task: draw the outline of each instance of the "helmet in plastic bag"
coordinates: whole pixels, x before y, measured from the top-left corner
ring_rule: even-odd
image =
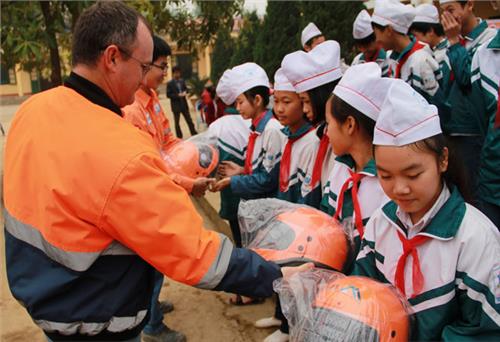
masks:
[[[273,261],[280,265],[287,265],[308,262],[314,262],[317,266],[340,270],[344,267],[349,254],[349,242],[342,226],[330,216],[316,209],[307,207],[299,207],[279,214],[264,230],[258,232],[256,236],[248,247],[255,251],[265,259]]]
[[[392,286],[378,282],[370,278],[355,276],[349,276],[334,280],[319,291],[313,303],[313,320],[301,329],[299,341],[316,341],[320,340],[337,341],[408,341],[410,332],[410,323],[408,305]]]
[[[216,148],[209,144],[190,141],[182,141],[169,148],[167,152],[163,155],[165,161],[169,172],[178,174],[192,178],[205,177],[211,174],[217,166],[219,161],[219,154]]]

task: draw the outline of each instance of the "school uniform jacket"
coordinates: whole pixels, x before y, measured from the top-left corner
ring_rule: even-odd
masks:
[[[479,196],[482,200],[500,207],[500,112],[498,104],[500,77],[500,31],[497,31],[496,36],[479,48],[474,56],[472,63],[472,98],[478,109],[479,113],[483,113],[481,117],[482,121],[484,121],[485,139],[481,154],[479,172]]]
[[[448,101],[452,109],[451,115],[444,125],[443,129],[447,134],[454,135],[474,135],[478,136],[482,134],[481,129],[481,117],[485,114],[478,111],[471,99],[471,79],[472,75],[471,68],[472,59],[475,54],[477,49],[484,43],[495,36],[496,30],[487,27],[486,21],[481,21],[468,36],[464,37],[462,44],[456,44],[449,46],[447,53],[451,66],[453,82],[449,91]]]
[[[306,203],[308,199],[307,194],[302,194],[302,187],[306,174],[306,169],[314,155],[315,145],[317,138],[315,134],[315,131],[309,123],[305,123],[299,130],[292,135],[288,127],[282,129],[283,134],[287,137],[283,143],[282,152],[282,156],[288,139],[304,135],[293,143],[291,150],[290,167],[289,171],[288,188],[282,192],[279,186],[276,198],[295,203]]]
[[[248,175],[240,175],[232,176],[230,185],[233,193],[244,199],[251,199],[267,197],[274,197],[276,193],[278,185],[279,165],[282,147],[285,138],[281,130],[284,127],[274,118],[271,110],[268,110],[256,127],[251,126],[251,130],[260,135],[256,138],[252,159],[252,174]],[[247,151],[245,147],[245,155]]]
[[[361,209],[363,226],[365,226],[373,212],[389,200],[383,191],[377,177],[375,163],[372,158],[359,174],[365,175],[361,179],[358,184],[357,198]],[[351,172],[354,172],[355,163],[350,155],[344,155],[336,158],[333,169],[326,184],[321,205],[321,210],[332,216],[336,214],[339,203],[339,196],[345,183],[351,176]],[[338,218],[345,228],[353,240],[354,246],[352,255],[354,260],[359,252],[361,242],[360,233],[356,227],[355,222],[355,217],[352,188],[354,187],[351,181],[344,195],[341,212],[338,214]]]
[[[498,340],[500,336],[500,234],[490,220],[479,211],[465,202],[456,188],[449,189],[444,185],[442,192],[433,206],[416,225],[412,225],[408,215],[400,211],[395,203],[390,201],[374,213],[367,224],[360,251],[352,274],[364,275],[386,283],[395,284],[395,277],[398,261],[403,252],[402,244],[398,236],[398,232],[410,239],[416,236],[425,236],[431,239],[416,247],[424,282],[422,290],[417,296],[412,296],[414,289],[412,284],[413,260],[411,255],[407,258],[404,269],[404,286],[406,295],[414,313],[415,321],[411,339],[429,341]]]
[[[364,53],[360,53],[356,55],[351,64],[351,66],[368,62],[374,62],[378,64],[382,71],[382,76],[385,77],[389,77],[390,75],[389,60],[389,56],[384,49],[380,48],[377,53],[374,60],[367,60],[365,55]]]
[[[217,144],[219,152],[219,161],[231,161],[240,166],[244,166],[245,158],[245,151],[247,144],[250,131],[251,120],[244,120],[237,111],[233,114],[226,115],[214,121],[208,128],[209,133],[217,137]],[[221,191],[221,205],[219,214],[223,219],[232,220],[237,218],[237,214],[240,198],[233,193],[231,187],[227,187]]]
[[[307,167],[306,175],[304,179],[304,183],[302,185],[302,192],[303,196],[307,196],[306,204],[318,209],[320,209],[324,186],[325,186],[327,182],[335,161],[335,157],[331,145],[328,143],[324,160],[322,165],[320,179],[316,184],[312,184],[312,177],[318,156],[318,153],[320,149],[320,143],[325,134],[325,124],[321,124],[316,129],[316,133],[315,148],[313,154],[314,157],[309,160],[309,164]]]

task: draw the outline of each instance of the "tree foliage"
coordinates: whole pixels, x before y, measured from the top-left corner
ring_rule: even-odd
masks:
[[[352,27],[354,20],[357,15],[364,7],[362,1],[304,1],[302,4],[302,21],[301,30],[310,22],[314,22],[322,32],[326,38],[338,41],[341,47],[341,55],[349,61],[352,59],[354,52],[353,48],[354,44],[352,33]],[[301,31],[296,35],[300,36]]]
[[[257,42],[258,35],[260,30],[261,23],[257,13],[254,11],[250,13],[245,13],[243,16],[243,26],[239,35],[235,42],[235,50],[230,60],[229,65],[230,67],[244,63],[254,61],[254,49]]]
[[[266,15],[257,39],[254,51],[255,62],[264,68],[270,78],[271,78],[279,67],[284,56],[298,49],[300,39],[301,19],[301,13],[300,2],[292,1],[294,2],[269,2],[267,6]]]
[[[217,37],[215,41],[212,55],[211,60],[211,72],[210,77],[215,83],[219,80],[225,70],[229,67],[230,59],[233,54],[234,50],[234,43],[232,38],[230,35],[230,31],[231,27],[225,27],[221,26],[217,34]]]
[[[28,71],[35,69],[49,74],[53,86],[60,84],[62,74],[70,71],[64,68],[69,63],[71,44],[71,32],[81,12],[95,1],[1,1],[1,63],[8,67],[20,64],[22,68]],[[196,0],[192,2],[185,0],[135,0],[126,2],[140,11],[151,24],[155,33],[162,35],[168,34],[177,43],[177,47],[192,51],[196,46],[209,44],[220,27],[230,26],[234,15],[239,12],[243,4],[243,0],[227,1],[206,1]],[[191,2],[193,6],[188,7]]]

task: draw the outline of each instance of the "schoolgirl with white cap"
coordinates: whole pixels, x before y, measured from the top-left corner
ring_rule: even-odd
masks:
[[[382,103],[385,99],[389,86],[393,80],[388,78],[382,78],[380,68],[374,61],[350,67],[335,88],[332,96],[328,101],[326,107],[326,119],[328,123],[327,134],[334,153],[337,157],[325,187],[321,205],[321,210],[337,218],[352,237],[355,244],[353,254],[354,260],[359,250],[361,238],[363,237],[364,227],[373,212],[388,200],[380,185],[375,168],[372,143],[374,126],[379,114]]]
[[[334,157],[331,150],[326,133],[325,112],[325,105],[333,89],[342,76],[340,58],[340,45],[335,41],[329,40],[320,44],[309,52],[297,51],[285,56],[282,62],[281,66],[285,75],[292,84],[302,100],[304,114],[312,125],[317,127],[316,131],[318,140],[315,156],[308,167],[302,190],[303,194],[314,192],[310,195],[311,202],[308,204],[319,209],[322,193],[322,188],[325,184],[332,167]]]
[[[500,332],[499,280],[500,276],[500,234],[494,224],[479,211],[464,200],[465,190],[456,174],[460,169],[442,134],[437,109],[407,84],[400,80],[394,80],[383,104],[374,131],[374,155],[379,179],[383,190],[391,200],[373,213],[365,228],[360,250],[352,273],[371,277],[377,280],[395,285],[408,300],[412,307],[415,318],[411,340],[497,340]]]
[[[283,126],[282,132],[286,138],[282,146],[282,152],[280,164],[279,181],[278,192],[276,197],[280,199],[295,203],[308,203],[309,197],[302,194],[302,186],[310,160],[314,156],[314,152],[317,141],[314,128],[308,120],[304,117],[301,100],[294,87],[286,77],[280,67],[275,74],[274,79],[274,113],[276,117]]]
[[[357,16],[353,24],[353,36],[355,44],[360,53],[356,55],[351,64],[351,65],[355,65],[368,62],[374,62],[378,64],[382,71],[382,76],[386,77],[390,76],[389,60],[389,56],[383,48],[377,44],[371,22],[371,18],[368,12],[364,8]]]
[[[439,90],[439,85],[438,81],[441,77],[439,65],[434,58],[431,50],[428,45],[407,36],[407,34],[416,14],[415,9],[412,5],[405,5],[397,1],[384,0],[386,1],[376,1],[374,11],[371,19],[377,42],[381,44],[384,49],[389,50],[393,50],[390,57],[396,61],[391,72],[392,77],[402,79],[429,98],[436,97],[436,101],[444,102],[443,95]]]
[[[409,30],[412,35],[418,40],[429,45],[433,52],[435,60],[439,63],[442,76],[440,83],[441,89],[446,89],[449,85],[451,73],[451,68],[448,56],[447,55],[447,50],[449,45],[442,26],[440,22],[438,9],[433,4],[421,4],[416,7],[416,14],[412,24]]]
[[[233,88],[230,81],[231,69],[229,69],[224,72],[217,85],[216,90],[217,95],[227,106],[225,112],[227,114],[219,118],[212,123],[208,129],[209,134],[217,138],[217,144],[219,152],[219,162],[231,161],[243,168],[245,160],[245,150],[248,143],[248,139],[250,132],[251,120],[246,120],[241,117],[234,107],[237,95],[233,93]],[[241,235],[238,222],[237,214],[240,197],[234,194],[229,186],[220,192],[221,203],[219,214],[221,218],[228,220],[236,246],[241,248]]]
[[[321,43],[325,41],[325,37],[316,25],[311,21],[303,30],[301,34],[301,43],[305,51],[308,52],[316,46]]]

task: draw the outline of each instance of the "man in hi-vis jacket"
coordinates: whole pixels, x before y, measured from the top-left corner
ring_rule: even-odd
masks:
[[[199,288],[228,291],[254,297],[271,296],[272,281],[283,274],[276,264],[267,262],[250,250],[235,248],[229,239],[223,235],[203,228],[201,218],[196,212],[186,192],[169,178],[163,161],[151,137],[123,120],[120,108],[132,102],[143,77],[151,68],[153,45],[151,30],[143,17],[121,2],[98,2],[82,13],[74,30],[72,53],[73,71],[64,85],[33,96],[20,107],[12,123],[6,144],[4,169],[5,233],[7,272],[10,289],[50,341],[94,340],[139,341],[140,333],[147,319],[153,287],[154,268],[173,279]],[[285,274],[297,269],[282,269]]]

